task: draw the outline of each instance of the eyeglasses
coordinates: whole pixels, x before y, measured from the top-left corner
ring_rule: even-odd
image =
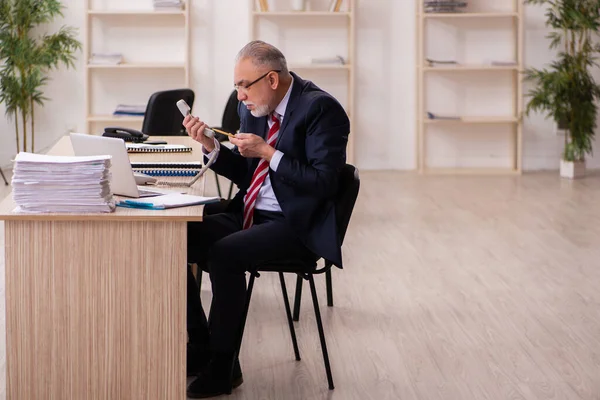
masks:
[[[247,91],[250,87],[264,78],[269,74],[272,72],[276,72],[280,74],[281,70],[271,70],[266,73],[255,80],[251,82],[245,86],[234,84],[234,89],[239,92],[240,90]]]

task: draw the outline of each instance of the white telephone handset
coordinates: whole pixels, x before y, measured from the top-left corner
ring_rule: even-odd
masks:
[[[208,161],[194,177],[191,181],[187,182],[182,182],[158,181],[154,184],[159,185],[175,187],[191,187],[208,169],[215,161],[218,155],[218,151],[214,151],[210,157]],[[184,117],[190,115],[190,108],[188,104],[182,99],[177,102],[176,104],[178,108]],[[205,127],[204,135],[210,138],[214,137],[214,130]]]
[[[184,117],[188,115],[191,115],[191,109],[187,103],[186,104],[185,100],[181,99],[176,104],[181,113]],[[213,138],[215,134],[215,132],[211,129],[206,127],[204,130],[204,134],[206,137]]]

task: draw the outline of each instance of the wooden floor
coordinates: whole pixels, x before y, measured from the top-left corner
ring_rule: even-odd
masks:
[[[432,176],[393,172],[363,172],[361,191],[344,247],[345,270],[334,270],[335,307],[326,309],[322,276],[318,283],[336,390],[328,391],[312,308],[306,290],[297,330],[302,360],[295,362],[277,280],[265,274],[257,280],[241,355],[244,383],[225,399],[421,399],[425,400],[544,399],[600,400],[600,174],[576,182],[559,179],[555,172],[526,174],[520,177],[466,177]],[[5,332],[1,328],[0,377],[5,375]],[[4,266],[2,257],[0,280],[0,309],[4,310]],[[210,290],[203,287],[202,295],[208,302]],[[5,380],[1,379],[0,390],[4,394]],[[0,196],[8,194],[0,188]],[[3,310],[0,324],[4,326]]]

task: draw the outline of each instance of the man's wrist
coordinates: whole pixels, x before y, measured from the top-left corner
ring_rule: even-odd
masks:
[[[266,160],[268,162],[270,162],[276,150],[271,146],[267,145],[264,151],[263,156],[262,158]]]

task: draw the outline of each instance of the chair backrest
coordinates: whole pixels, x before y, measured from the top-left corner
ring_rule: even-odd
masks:
[[[336,214],[336,220],[340,237],[340,241],[343,242],[351,217],[356,200],[358,196],[360,185],[359,170],[350,164],[346,164],[341,171],[338,186],[338,191],[335,198]]]
[[[241,124],[237,109],[238,107],[239,101],[237,98],[237,91],[233,90],[229,97],[224,110],[220,129],[232,133],[236,133],[239,129]],[[216,134],[217,140],[222,141],[228,140],[227,136],[217,133]]]
[[[148,135],[174,136],[185,135],[185,131],[182,124],[184,118],[176,105],[178,100],[183,99],[192,109],[195,96],[191,89],[178,89],[156,92],[152,94],[148,102],[146,109],[142,128],[142,132]]]

